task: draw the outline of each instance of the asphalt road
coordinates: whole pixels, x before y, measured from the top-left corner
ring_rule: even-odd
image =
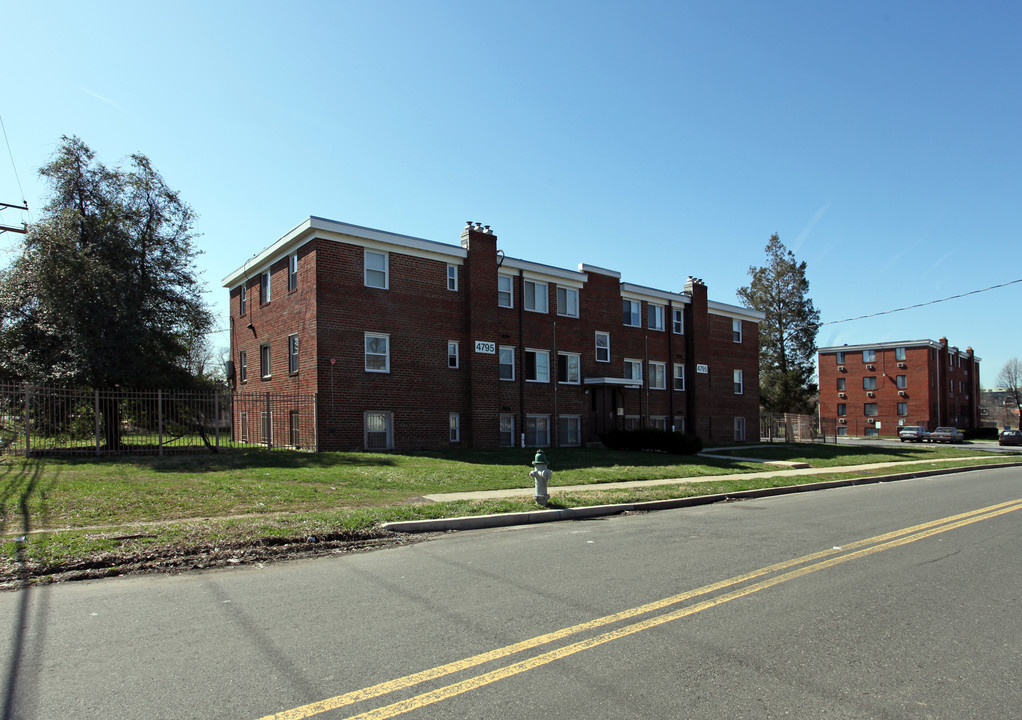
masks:
[[[1016,467],[621,517],[456,534],[408,547],[357,555],[169,577],[129,578],[38,588],[0,595],[0,610],[9,648],[3,673],[3,718],[220,718],[309,717],[496,718],[1016,718],[1022,716],[1022,471]]]

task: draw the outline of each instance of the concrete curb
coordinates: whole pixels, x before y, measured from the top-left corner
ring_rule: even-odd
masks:
[[[540,510],[525,512],[385,523],[380,526],[384,530],[409,533],[495,528],[567,520],[578,520],[616,515],[626,512],[646,512],[704,505],[727,501],[750,499],[853,486],[968,472],[979,470],[1022,466],[1022,462],[1008,462],[995,464],[899,473],[887,475],[794,485],[674,499],[550,510]]]

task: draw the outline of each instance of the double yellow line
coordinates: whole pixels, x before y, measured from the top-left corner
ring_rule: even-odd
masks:
[[[456,673],[588,631],[668,608],[698,597],[733,588],[728,592],[627,625],[398,702],[353,716],[347,720],[384,720],[539,667],[580,652],[702,611],[812,573],[872,554],[898,547],[961,527],[1022,509],[1022,498],[910,527],[782,562],[633,608],[518,642],[511,645],[362,689],[265,717],[259,720],[299,720],[382,696]],[[741,587],[736,587],[765,576],[772,576]]]

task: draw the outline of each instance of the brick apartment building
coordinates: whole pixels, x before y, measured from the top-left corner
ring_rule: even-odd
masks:
[[[236,391],[316,396],[315,410],[267,411],[249,423],[246,410],[238,425],[246,436],[250,425],[279,444],[316,445],[325,450],[582,445],[609,429],[647,426],[696,433],[708,442],[759,439],[758,326],[762,313],[708,300],[704,283],[689,277],[682,294],[622,282],[618,272],[588,265],[569,270],[505,256],[490,228],[469,223],[458,246],[311,217],[223,279],[230,292],[233,380]]]
[[[946,337],[936,341],[928,340],[848,345],[818,349],[818,360],[821,416],[837,418],[838,435],[896,437],[900,426],[920,425],[931,431],[941,425],[969,429],[979,427],[979,360],[970,347],[963,351],[948,346]]]

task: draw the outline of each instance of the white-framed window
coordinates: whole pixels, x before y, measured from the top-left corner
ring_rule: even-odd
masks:
[[[595,331],[595,360],[598,362],[610,362],[611,358],[610,351],[610,334],[606,332]]]
[[[908,402],[897,402],[897,414],[900,416],[907,416],[908,412]]]
[[[575,353],[558,352],[558,382],[565,384],[580,384],[580,355]]]
[[[525,280],[523,288],[523,301],[525,310],[541,313],[548,313],[548,285],[544,283],[529,280]]]
[[[579,297],[578,290],[574,288],[564,287],[557,286],[557,314],[562,316],[571,317],[579,317]]]
[[[647,304],[647,325],[649,329],[654,330],[663,331],[665,326],[665,307],[660,305]]]
[[[580,416],[575,415],[567,416],[562,415],[558,419],[558,439],[560,447],[576,447],[581,444],[580,435]]]
[[[526,445],[534,447],[547,447],[550,443],[550,415],[527,415],[525,431],[526,439]]]
[[[836,382],[837,390],[840,391],[846,391],[846,378],[842,377],[841,378],[837,378]]]
[[[653,416],[649,418],[650,426],[653,429],[664,431],[668,430],[667,429],[667,416]]]
[[[836,360],[836,364],[841,365],[845,364],[845,351],[839,351],[835,353]]]
[[[450,291],[458,291],[458,269],[456,265],[448,264],[447,267],[447,289]]]
[[[650,389],[666,389],[666,363],[663,362],[649,361],[649,367]],[[666,426],[666,418],[665,420],[665,428]]]
[[[247,312],[247,287],[244,283],[240,286],[239,299],[239,315],[244,316]]]
[[[290,443],[293,448],[301,448],[300,417],[300,412],[293,410],[289,412],[289,433]]]
[[[456,412],[451,412],[449,415],[449,426],[450,442],[455,443],[460,442],[460,414]]]
[[[247,382],[247,351],[243,350],[239,352],[239,381],[243,383]]]
[[[289,255],[288,264],[288,291],[290,292],[297,289],[298,277],[298,258],[297,253]]]
[[[499,346],[499,376],[500,380],[514,381],[515,377],[515,351],[514,347],[506,346]]]
[[[626,415],[624,419],[624,430],[635,430],[641,428],[641,420],[640,416],[636,415]]]
[[[684,334],[684,314],[682,308],[672,308],[672,332],[675,334]]]
[[[260,429],[261,435],[260,439],[263,444],[270,444],[273,440],[273,417],[272,412],[261,411],[260,414]]]
[[[364,334],[365,350],[365,371],[370,372],[389,373],[389,335],[385,334],[371,333],[367,332]]]
[[[743,370],[733,370],[734,394],[739,395],[743,394],[744,390]]]
[[[907,388],[907,375],[896,375],[896,387],[899,389],[903,389]]]
[[[876,361],[876,353],[875,349],[873,350],[862,350],[862,361],[865,363],[872,363]]]
[[[877,376],[863,376],[863,390],[877,390]]]
[[[454,369],[459,367],[459,341],[448,341],[448,367]]]
[[[529,382],[540,382],[545,383],[550,381],[550,354],[548,350],[525,349],[525,379]]]
[[[845,417],[847,414],[847,403],[838,403],[837,406],[837,417]]]
[[[641,302],[627,299],[622,299],[623,319],[624,326],[641,327]]]
[[[260,303],[263,304],[269,303],[271,299],[271,275],[270,271],[266,271],[260,275]]]
[[[388,450],[393,448],[393,413],[386,411],[378,411],[374,410],[364,412],[364,441],[366,450]]]
[[[624,361],[624,379],[633,381],[634,384],[642,384],[642,360],[626,359]]]
[[[676,432],[685,433],[685,416],[681,415],[676,415],[674,418],[674,424],[672,429]]]
[[[745,417],[734,417],[734,441],[739,442],[744,442],[746,438],[745,425]]]
[[[264,379],[271,377],[271,361],[270,344],[264,344],[260,346],[260,377]]]
[[[288,337],[288,340],[289,374],[296,374],[299,370],[298,359],[299,345],[298,334],[293,334]]]
[[[949,382],[949,389],[951,394],[954,394],[955,390],[954,381],[954,379],[950,379]]]
[[[895,361],[906,361],[906,347],[896,347],[895,350]]]
[[[249,442],[249,420],[247,411],[241,411],[240,416],[240,441],[245,443]]]
[[[364,283],[366,287],[384,289],[388,289],[389,285],[389,257],[388,253],[364,249]]]
[[[497,302],[499,307],[513,308],[513,277],[506,275],[498,275],[497,291]]]
[[[515,434],[515,415],[510,413],[503,413],[499,414],[498,445],[501,447],[516,447]]]
[[[739,319],[733,319],[732,324],[732,334],[734,343],[742,343],[742,321]]]
[[[677,391],[685,391],[685,365],[680,363],[675,363],[673,366],[673,389]]]
[[[878,403],[864,403],[864,415],[867,417],[873,417],[877,416],[878,412]]]

